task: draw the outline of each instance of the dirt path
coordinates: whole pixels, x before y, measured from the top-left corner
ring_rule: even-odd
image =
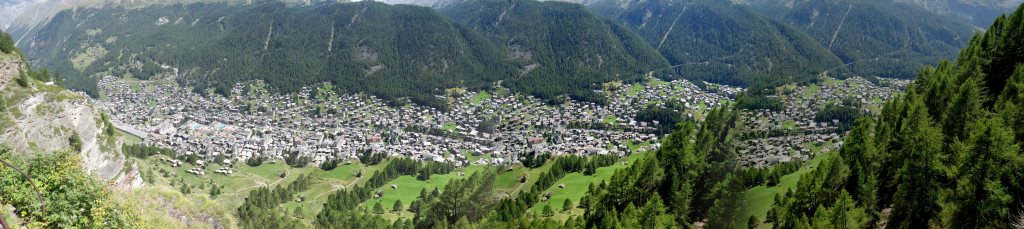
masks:
[[[525,186],[526,183],[520,183],[520,184],[516,189],[511,192],[512,194],[516,194],[523,186]]]
[[[338,190],[342,187],[344,187],[347,189],[351,189],[351,187],[357,183],[362,177],[360,177],[355,180],[354,180],[347,185],[336,185],[332,190],[321,193],[313,198],[312,201],[315,201],[320,197],[328,193],[332,193],[337,191]]]
[[[257,188],[262,187],[271,187],[284,180],[286,178],[281,178],[275,181],[270,184],[269,185],[262,181],[263,178],[254,176],[257,180],[255,185],[248,187],[243,188],[238,190],[234,193],[225,195],[226,196],[231,196],[238,195],[243,191],[249,189]]]
[[[258,181],[256,185],[244,188],[238,190],[234,193],[225,195],[226,196],[233,196],[237,195],[241,192],[245,190],[250,189],[267,186],[266,185],[264,182]]]

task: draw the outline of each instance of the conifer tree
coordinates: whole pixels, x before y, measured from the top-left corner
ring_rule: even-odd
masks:
[[[542,210],[542,212],[543,216],[548,217],[550,217],[554,215],[554,212],[550,206],[551,205],[545,205]]]
[[[969,145],[960,147],[962,152],[959,160],[957,185],[950,201],[954,205],[955,213],[950,226],[961,228],[1003,228],[1008,227],[1006,220],[1011,217],[1010,209],[1016,208],[1010,185],[1022,178],[1020,169],[1022,164],[1019,145],[1015,144],[1012,133],[997,115],[993,118],[988,119],[971,133]]]
[[[373,213],[378,214],[382,214],[384,213],[384,209],[381,203],[379,202],[377,202],[373,207]]]
[[[944,114],[943,120],[943,133],[948,136],[947,142],[957,141],[961,141],[967,138],[967,134],[972,124],[981,116],[982,108],[982,96],[979,90],[976,80],[973,78],[968,78],[960,87],[958,92],[948,109]]]
[[[393,206],[392,211],[394,213],[399,213],[404,210],[404,207],[401,201],[402,200],[396,200],[396,201]]]
[[[893,198],[893,212],[889,219],[889,225],[898,228],[915,228],[928,227],[930,221],[940,209],[937,200],[940,186],[938,179],[941,174],[939,170],[939,156],[942,136],[939,130],[933,126],[921,99],[913,95],[907,95],[908,102],[907,117],[900,129],[898,136],[903,145],[900,155],[899,160],[903,164],[897,172],[896,180],[897,188]]]

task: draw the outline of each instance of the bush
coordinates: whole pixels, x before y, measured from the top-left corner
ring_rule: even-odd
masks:
[[[8,54],[13,53],[16,49],[16,45],[15,47],[14,42],[10,34],[4,32],[0,32],[0,53],[6,53]]]
[[[320,168],[321,169],[325,171],[330,171],[336,168],[337,168],[338,162],[337,158],[333,160],[329,160],[324,162],[319,166]]]
[[[83,147],[83,143],[80,137],[77,133],[73,134],[69,137],[69,144],[73,150],[73,152],[81,152]]]
[[[264,159],[261,157],[255,157],[255,156],[246,160],[246,164],[251,167],[257,167],[261,165],[263,163]]]

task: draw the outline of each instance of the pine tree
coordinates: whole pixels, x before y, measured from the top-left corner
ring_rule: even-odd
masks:
[[[636,206],[631,203],[627,205],[627,206],[619,216],[619,223],[625,225],[641,225],[640,220],[642,212],[636,208]]]
[[[301,206],[297,206],[294,211],[293,214],[295,218],[300,218],[300,219],[304,218],[304,216],[305,212]]]
[[[907,117],[898,134],[899,141],[903,144],[899,159],[903,164],[897,172],[896,180],[897,188],[893,198],[893,212],[889,219],[889,225],[898,228],[917,228],[928,227],[930,221],[940,209],[937,202],[939,187],[938,177],[942,175],[939,171],[939,155],[941,144],[941,134],[937,128],[933,127],[921,99],[913,95],[908,95],[908,111]]]
[[[660,195],[655,193],[648,199],[646,204],[641,208],[642,212],[641,223],[644,228],[677,228],[676,221],[675,222],[676,217],[669,213]]]
[[[0,53],[6,53],[8,54],[12,53],[17,49],[12,38],[10,34],[2,31],[0,31]]]
[[[860,219],[853,217],[860,216],[865,216],[863,209],[857,208],[855,203],[851,195],[844,191],[831,206],[831,224],[837,228],[863,228],[864,225],[858,225]]]
[[[564,212],[568,212],[571,211],[574,206],[572,200],[570,199],[566,199],[563,203],[562,211]]]
[[[401,201],[402,200],[396,200],[396,201],[393,206],[392,211],[394,213],[399,213],[404,210],[404,207]]]
[[[1014,141],[1012,132],[1005,126],[999,116],[984,121],[982,125],[972,130],[969,146],[960,146],[962,152],[959,160],[957,185],[950,201],[955,207],[955,212],[951,226],[961,228],[1003,228],[1008,227],[1006,220],[1011,217],[1010,209],[1014,209],[1016,203],[1009,186],[1015,181],[1020,180],[1022,159],[1019,153],[1020,147]]]
[[[542,210],[542,215],[546,217],[550,217],[554,215],[554,212],[550,206],[551,205],[545,205]]]
[[[811,225],[812,225],[816,228],[839,228],[833,224],[831,220],[832,218],[832,212],[830,211],[822,205],[818,205],[814,213],[812,218],[810,218]]]
[[[862,200],[872,199],[864,203],[868,206],[873,206],[877,191],[877,178],[878,174],[875,171],[882,165],[879,161],[880,157],[873,138],[871,136],[874,130],[873,121],[870,117],[864,117],[857,120],[857,124],[845,139],[843,147],[840,150],[840,156],[847,161],[851,173],[846,185],[846,189]]]
[[[25,88],[30,87],[31,82],[29,78],[29,74],[27,73],[23,70],[19,68],[19,74],[17,78],[15,80],[18,85]]]
[[[968,78],[960,87],[958,93],[952,103],[944,114],[943,121],[943,133],[950,137],[947,141],[959,140],[961,141],[967,138],[967,134],[972,124],[981,116],[982,108],[982,99],[978,84],[974,78]]]
[[[473,226],[465,216],[463,217],[462,217],[454,224],[452,228],[455,229],[470,229],[474,228]]]
[[[210,197],[214,199],[218,196],[220,195],[221,191],[219,186],[214,184],[215,185],[211,185],[210,192]]]
[[[730,175],[714,187],[714,192],[718,194],[713,206],[708,211],[708,228],[727,228],[742,227],[743,219],[741,215],[746,206],[746,198],[744,195],[744,188],[740,180]]]
[[[69,138],[69,144],[74,152],[80,152],[82,151],[83,143],[82,139],[80,137],[77,133],[72,133],[70,137]]]
[[[373,207],[373,213],[378,214],[382,214],[385,212],[383,207],[381,203],[378,201]]]
[[[1015,131],[1016,140],[1019,142],[1024,142],[1024,64],[1020,64],[1012,75],[1008,80],[1004,89],[998,99],[996,109],[1002,116],[1008,126]]]

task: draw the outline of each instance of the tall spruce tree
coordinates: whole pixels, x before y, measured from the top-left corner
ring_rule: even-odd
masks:
[[[942,136],[938,128],[932,126],[931,120],[921,98],[913,95],[907,95],[907,117],[898,134],[898,138],[903,144],[900,154],[902,165],[897,172],[896,180],[897,188],[893,198],[893,212],[889,219],[889,227],[898,228],[921,228],[928,227],[931,220],[939,211],[938,196],[940,185],[938,177],[942,175],[939,170],[940,164],[939,157]]]
[[[961,141],[966,139],[971,126],[980,118],[982,110],[982,103],[983,99],[977,81],[973,78],[969,78],[960,86],[959,91],[948,108],[943,117],[943,133],[948,136],[947,142],[957,141]]]
[[[1015,144],[1012,133],[998,116],[985,120],[985,121],[971,132],[969,145],[960,147],[962,152],[959,160],[960,164],[957,170],[959,178],[950,201],[954,207],[952,221],[950,226],[960,228],[1005,228],[1009,226],[1007,220],[1012,216],[1010,210],[1017,206],[1010,188],[1013,182],[1022,178],[1020,169],[1022,164],[1022,159],[1019,153],[1020,146]]]

